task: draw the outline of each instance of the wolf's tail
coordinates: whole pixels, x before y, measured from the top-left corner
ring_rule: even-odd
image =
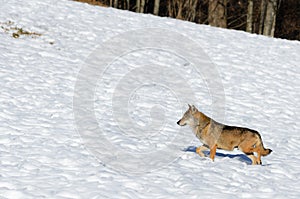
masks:
[[[263,142],[262,141],[260,137],[260,144],[259,145],[261,153],[262,156],[266,156],[270,154],[272,151],[273,150],[264,148]]]
[[[271,149],[266,149],[262,146],[261,150],[262,148],[261,153],[262,156],[266,156],[270,154],[272,151]]]

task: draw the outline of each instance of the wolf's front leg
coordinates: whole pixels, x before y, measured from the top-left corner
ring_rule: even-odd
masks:
[[[201,146],[196,148],[196,153],[200,155],[201,157],[205,157],[205,153],[204,155],[203,151],[208,149],[208,147],[204,145]]]

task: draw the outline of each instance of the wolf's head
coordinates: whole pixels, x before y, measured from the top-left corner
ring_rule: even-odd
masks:
[[[188,105],[189,107],[189,109],[185,112],[183,116],[177,123],[178,125],[182,126],[189,125],[193,125],[195,121],[195,119],[194,114],[198,112],[197,108],[194,105],[190,106],[192,105]]]

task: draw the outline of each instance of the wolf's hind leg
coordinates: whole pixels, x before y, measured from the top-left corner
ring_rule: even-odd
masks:
[[[201,146],[196,148],[196,153],[200,155],[201,157],[205,157],[205,153],[204,155],[203,151],[208,149],[208,147],[204,145]]]
[[[216,154],[217,144],[216,144],[214,145],[210,148],[210,157],[212,160],[213,162]]]
[[[252,165],[254,165],[261,164],[260,155],[261,157],[260,152],[257,147],[255,149],[253,146],[252,142],[246,142],[248,141],[243,142],[237,147],[246,154],[252,161]],[[253,152],[256,152],[258,155],[258,157],[254,156]]]
[[[262,164],[261,159],[261,152],[259,148],[257,151],[257,164]]]

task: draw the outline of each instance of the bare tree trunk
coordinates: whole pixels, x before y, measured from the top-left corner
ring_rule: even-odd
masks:
[[[127,10],[130,10],[130,0],[126,0],[127,4]]]
[[[168,0],[168,15],[169,17],[173,17],[173,6],[172,5],[173,1],[172,0]]]
[[[118,0],[114,0],[114,8],[118,8]]]
[[[144,13],[145,1],[146,0],[141,0],[140,7],[140,11],[138,12],[143,13]]]
[[[113,0],[110,0],[110,7],[113,7]]]
[[[154,15],[158,15],[159,13],[160,0],[155,0],[154,3],[154,9],[153,13]]]
[[[265,21],[266,15],[267,2],[266,1],[268,0],[261,0],[260,15],[260,19],[259,30],[259,34],[263,34],[264,25]]]
[[[182,16],[183,4],[183,0],[168,0],[168,9],[169,17],[178,18],[176,19],[180,19],[184,18]]]
[[[192,14],[190,21],[193,21],[194,23],[196,16],[197,12],[196,8],[197,10],[197,6],[198,0],[194,0],[192,6],[191,4]]]
[[[274,35],[276,19],[277,5],[277,0],[269,0],[267,6],[267,8],[265,22],[264,26],[263,35],[269,36],[273,37]]]
[[[196,9],[198,1],[199,0],[187,0],[183,7],[184,11],[185,9],[185,14],[184,19],[189,21],[193,21],[194,23],[196,16]]]
[[[272,4],[271,0],[269,0],[267,4],[266,14],[264,26],[263,31],[263,35],[269,36],[270,34],[271,36],[271,31],[273,23],[273,19],[272,15],[273,13],[273,9],[270,7],[272,7],[271,3]]]
[[[248,0],[248,7],[247,16],[247,20],[246,31],[252,33],[253,31],[253,27],[252,29],[253,23],[253,0]]]
[[[271,31],[271,35],[269,36],[274,37],[275,30],[276,26],[276,19],[278,8],[280,2],[277,1],[279,0],[273,0],[273,7],[274,11],[273,16],[273,23]]]
[[[208,17],[208,19],[209,25],[218,27],[227,28],[227,0],[209,0]]]
[[[176,17],[176,19],[183,19],[182,15],[183,5],[183,1],[181,0],[175,0],[177,1],[178,11]]]
[[[140,11],[140,0],[136,0],[136,12],[139,13]]]
[[[273,23],[271,31],[271,35],[269,36],[274,37],[275,30],[276,26],[276,18],[278,10],[280,4],[280,0],[279,1],[278,3],[278,0],[274,0],[273,3],[274,1],[273,7],[274,5],[274,12],[273,19]]]

